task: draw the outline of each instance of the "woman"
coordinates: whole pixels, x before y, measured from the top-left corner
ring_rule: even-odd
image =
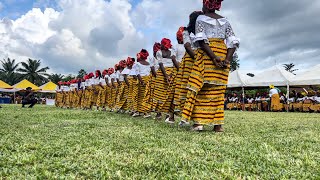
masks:
[[[132,68],[130,72],[130,74],[133,78],[132,83],[132,112],[133,113],[129,114],[133,116],[138,110],[138,100],[139,82],[137,76],[137,70],[138,72],[137,67],[138,69],[137,64],[138,63],[135,63]],[[140,60],[140,53],[138,53],[136,57],[137,57],[137,62],[141,61]]]
[[[223,132],[222,126],[224,123],[224,96],[226,89],[230,67],[230,62],[235,51],[239,45],[239,41],[234,34],[230,24],[227,19],[215,13],[215,11],[220,9],[222,0],[203,0],[203,9],[204,15],[200,15],[196,20],[195,40],[200,46],[196,56],[196,62],[194,63],[187,87],[188,88],[187,99],[183,109],[182,116],[183,120],[196,122],[191,129],[195,131],[202,131],[204,125],[214,125],[214,132]]]
[[[155,90],[155,100],[157,104],[156,107],[158,110],[157,114],[158,113],[156,118],[158,119],[162,118],[160,113],[166,113],[167,115],[165,123],[166,122],[172,124],[174,123],[174,106],[173,102],[174,92],[174,85],[173,81],[176,75],[175,72],[177,72],[174,68],[179,69],[179,65],[177,61],[176,60],[176,56],[175,52],[170,48],[172,48],[171,41],[168,39],[164,38],[161,42],[161,49],[157,52],[156,56],[159,63],[159,69],[157,73],[156,83]]]
[[[56,89],[55,105],[56,107],[60,107],[61,109],[62,105],[63,96],[62,91],[62,86],[63,82],[61,80],[60,82],[59,80],[58,85]]]
[[[280,111],[281,109],[280,101],[280,97],[278,89],[273,86],[275,85],[270,85],[269,88],[270,86],[269,96],[271,99],[271,111],[276,112]]]
[[[158,61],[156,58],[156,54],[161,48],[161,44],[156,42],[153,47],[153,57],[149,58],[150,68],[151,71],[149,85],[148,83],[146,87],[147,95],[146,93],[143,102],[144,105],[146,110],[150,112],[152,111],[157,112],[158,110],[159,109],[155,109],[155,103],[154,98],[155,86],[157,74],[157,72],[159,68]]]
[[[120,65],[116,64],[114,70],[116,72],[114,72],[110,75],[112,88],[111,89],[111,101],[110,108],[112,113],[115,110],[116,104],[117,91],[118,85],[118,81],[119,81],[117,76],[118,72],[117,71],[119,70],[119,66]]]
[[[125,70],[127,65],[126,64],[126,60],[121,60],[119,63],[119,76],[118,74],[119,82],[119,86],[117,94],[117,99],[116,108],[117,112],[122,113],[124,113],[126,108],[128,108],[123,105],[126,105],[127,97],[127,90],[126,90],[128,87],[125,81],[123,74],[122,74],[124,70]]]
[[[113,99],[112,96],[112,90],[113,88],[111,75],[114,73],[114,68],[109,68],[108,71],[108,75],[106,76],[107,82],[106,80],[107,84],[107,91],[106,89],[107,99],[106,97],[107,101],[107,105],[111,112],[112,108],[112,104],[113,106],[112,99]]]
[[[102,73],[102,77],[100,78],[98,83],[99,89],[97,101],[97,109],[98,111],[100,107],[101,107],[103,111],[106,111],[106,96],[107,84],[106,82],[107,70],[104,70]]]
[[[149,89],[148,88],[146,92],[146,85],[149,84],[150,76],[150,63],[146,61],[149,55],[148,51],[144,49],[142,49],[140,53],[140,59],[138,63],[137,64],[137,76],[140,83],[138,85],[137,101],[138,100],[137,112],[132,116],[135,117],[143,115],[146,118],[150,117],[150,112],[149,110],[145,108],[143,100],[146,100],[145,95],[149,93]]]
[[[198,16],[203,14],[203,12],[201,11],[196,11],[192,13],[191,13],[189,17],[189,22],[188,27],[184,29],[183,34],[183,41],[186,52],[181,63],[177,77],[177,82],[175,90],[175,111],[177,112],[181,112],[181,108],[183,108],[187,95],[187,86],[189,77],[195,60],[195,56],[198,48],[194,42],[195,38],[195,28],[196,20]],[[179,125],[181,126],[188,125],[189,123],[182,120]]]
[[[128,74],[125,74],[124,77],[127,84],[128,82],[128,97],[127,99],[128,109],[131,114],[129,115],[133,115],[133,97],[134,97],[133,92],[134,76],[136,73],[134,69],[133,71],[133,67],[135,63],[135,59],[128,56],[127,61]]]

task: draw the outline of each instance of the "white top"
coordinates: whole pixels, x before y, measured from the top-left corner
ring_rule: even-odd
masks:
[[[119,80],[120,82],[124,82],[124,75],[123,74],[119,72]]]
[[[86,84],[85,82],[81,82],[80,87],[84,90],[85,90]]]
[[[134,76],[138,75],[137,74],[137,63],[135,63],[130,71],[129,75]]]
[[[249,98],[248,100],[247,98],[248,103],[251,103],[252,104],[254,100],[253,98]]]
[[[78,89],[78,84],[76,83],[72,83],[70,86],[70,90],[74,90]]]
[[[163,58],[162,53],[162,51],[160,50],[156,53],[156,57],[160,65],[160,63],[163,63],[164,67],[174,67],[174,66],[173,62],[171,58]],[[175,53],[173,49],[169,49],[171,52],[171,57],[176,55],[175,54]]]
[[[315,96],[314,99],[317,103],[320,103],[320,97]]]
[[[128,75],[129,74],[131,70],[127,68],[126,68],[120,73],[124,75]]]
[[[111,83],[111,75],[109,76],[110,75],[106,75],[105,77],[107,80],[110,85]]]
[[[107,85],[106,84],[106,82],[105,77],[103,77],[99,79],[99,84],[101,84],[103,86]]]
[[[293,98],[289,98],[288,101],[289,103],[293,103],[294,102],[294,98],[292,97]]]
[[[91,86],[91,79],[87,79],[86,81],[85,79],[85,85],[86,87]]]
[[[67,86],[61,86],[61,90],[65,92],[71,91],[69,90],[71,89]]]
[[[231,102],[237,102],[238,101],[238,97],[233,97],[229,100],[231,100]]]
[[[151,68],[150,64],[148,65],[144,65],[139,62],[137,64],[138,69],[137,67],[138,71],[137,74],[141,76],[149,76],[150,74],[150,66]]]
[[[305,97],[301,98],[297,98],[296,102],[303,102],[305,99]]]
[[[176,58],[177,62],[181,63],[184,56],[186,52],[186,50],[183,44],[177,44],[175,48],[176,56]]]
[[[120,71],[116,71],[115,73],[116,77],[116,79],[120,79],[120,76],[121,72]]]
[[[261,97],[256,97],[255,100],[257,102],[261,101]]]
[[[110,84],[111,82],[111,81],[113,78],[115,83],[117,79],[117,75],[118,74],[114,73],[110,75]]]
[[[191,48],[194,50],[198,48],[198,44],[197,46],[195,40],[196,39],[195,35],[192,33],[189,34],[189,33],[186,29],[183,33],[183,43],[185,44],[189,43],[191,44]]]
[[[207,43],[209,43],[209,38],[216,38],[225,40],[225,41],[227,48],[238,48],[237,44],[240,44],[240,39],[236,37],[231,26],[229,22],[226,18],[215,19],[204,15],[201,15],[197,18],[196,23],[196,27],[195,31],[196,33],[196,37],[195,41],[198,41],[203,40]]]
[[[154,57],[150,57],[149,60],[150,66],[155,68],[156,72],[159,68],[159,64],[158,60]]]
[[[56,88],[57,93],[58,92],[61,92],[61,87],[62,87],[61,85],[59,89],[59,84]]]
[[[277,89],[271,89],[269,92],[269,96],[272,97],[272,95],[277,94],[279,94]]]

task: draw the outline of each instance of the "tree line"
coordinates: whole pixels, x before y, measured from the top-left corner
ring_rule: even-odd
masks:
[[[78,75],[76,76],[71,74],[66,76],[61,74],[48,74],[47,71],[51,68],[47,67],[42,67],[41,62],[41,60],[37,60],[31,59],[30,58],[24,62],[17,63],[15,59],[12,59],[8,58],[6,59],[0,60],[1,64],[0,69],[0,80],[1,80],[11,85],[13,85],[21,81],[22,80],[26,79],[34,84],[38,86],[40,86],[50,81],[51,81],[57,84],[60,81],[68,81],[75,78],[79,78],[86,74],[85,70],[80,70]]]

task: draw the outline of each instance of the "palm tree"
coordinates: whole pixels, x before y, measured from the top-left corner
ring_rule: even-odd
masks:
[[[289,64],[283,64],[283,66],[285,69],[287,71],[295,75],[297,75],[293,72],[300,70],[298,69],[293,69],[295,66],[295,64],[291,63]]]
[[[27,62],[21,62],[21,64],[23,68],[19,68],[18,71],[22,73],[23,77],[24,78],[37,85],[41,85],[47,82],[48,81],[47,77],[50,76],[46,73],[48,69],[49,71],[49,67],[47,67],[41,68],[41,62],[40,60],[36,60],[28,59]]]
[[[58,82],[63,80],[64,76],[65,75],[57,74],[53,74],[49,75],[49,78],[48,79],[54,83],[57,84]]]
[[[2,67],[0,69],[0,79],[6,82],[7,83],[12,85],[18,83],[20,79],[20,77],[18,73],[16,71],[19,65],[19,63],[16,63],[15,59],[12,59],[12,60],[9,58],[1,60],[1,63]]]

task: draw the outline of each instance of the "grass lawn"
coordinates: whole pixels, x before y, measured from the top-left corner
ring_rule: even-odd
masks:
[[[33,109],[22,109],[18,106],[11,106],[5,105],[0,111],[0,179],[24,179],[28,178],[49,179],[57,178],[62,179],[190,179],[320,179],[320,114],[290,113],[226,112],[226,118],[225,133],[217,134],[210,131],[201,133],[191,132],[183,128],[171,127],[165,124],[139,118],[132,118],[127,115],[121,115],[103,112],[91,112],[76,110],[65,110],[52,107],[37,106]]]

